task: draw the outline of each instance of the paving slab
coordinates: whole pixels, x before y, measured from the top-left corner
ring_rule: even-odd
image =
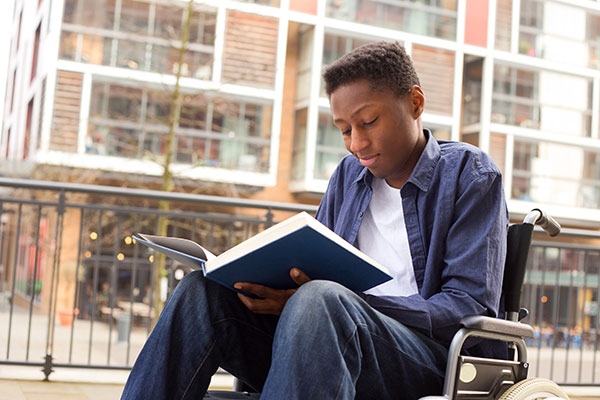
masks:
[[[19,382],[4,380],[0,380],[0,400],[25,400],[26,398],[20,386]]]

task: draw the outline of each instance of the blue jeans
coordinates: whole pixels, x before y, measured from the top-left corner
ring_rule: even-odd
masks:
[[[430,394],[441,394],[447,353],[446,348],[375,310],[356,294],[335,283],[326,281],[312,281],[303,285],[287,302],[280,317],[255,314],[247,310],[234,292],[204,278],[200,272],[193,272],[184,278],[173,293],[133,367],[123,393],[122,399],[201,399],[209,384],[211,376],[221,367],[262,393],[260,399],[413,399]]]

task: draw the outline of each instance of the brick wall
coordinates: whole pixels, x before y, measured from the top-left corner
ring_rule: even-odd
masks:
[[[416,45],[414,44],[412,54],[413,61],[425,94],[426,102],[425,110],[432,112],[448,115],[452,114],[454,72],[454,52]]]
[[[228,11],[224,48],[222,72],[222,82],[262,87],[273,88],[274,84],[277,43],[278,21],[272,18],[232,11]]]
[[[62,71],[58,71],[54,103],[52,127],[50,142],[50,149],[63,151],[76,152],[77,150],[81,89],[83,77],[80,73]]]

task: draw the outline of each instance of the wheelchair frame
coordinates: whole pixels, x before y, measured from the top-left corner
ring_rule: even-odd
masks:
[[[461,320],[461,327],[454,336],[449,350],[442,396],[426,396],[419,400],[483,399],[487,400],[531,398],[532,388],[534,392],[539,388],[551,388],[543,392],[544,398],[569,398],[553,382],[544,380],[537,382],[527,382],[528,368],[526,345],[524,339],[534,337],[532,326],[518,322],[528,314],[527,310],[519,307],[528,254],[535,225],[540,225],[549,236],[556,236],[560,231],[560,226],[553,218],[536,208],[527,214],[522,223],[510,225],[507,238],[507,252],[503,282],[503,291],[505,302],[505,320],[483,316],[467,316]],[[503,341],[509,344],[509,360],[503,360],[460,355],[465,342],[470,336]],[[234,379],[234,392],[224,391],[209,391],[204,399],[258,399],[259,394],[245,392],[246,387],[241,381]],[[532,385],[524,391],[519,387],[520,383],[542,383],[542,385]]]
[[[535,337],[531,325],[518,322],[528,315],[528,310],[520,308],[521,293],[534,226],[539,225],[551,237],[560,234],[560,225],[552,218],[537,208],[529,212],[522,223],[510,225],[507,238],[507,254],[503,282],[503,291],[505,302],[505,320],[483,316],[469,316],[461,319],[461,327],[455,335],[450,345],[443,392],[443,396],[426,396],[420,400],[467,399],[481,399],[492,400],[500,398],[514,386],[527,379],[529,364],[527,360],[527,351],[524,339]],[[509,344],[509,360],[492,359],[464,356],[460,354],[465,341],[471,336],[503,341]],[[556,386],[554,395],[568,397]],[[543,380],[550,385],[556,384]]]

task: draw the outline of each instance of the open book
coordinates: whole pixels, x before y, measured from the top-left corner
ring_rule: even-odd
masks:
[[[201,269],[206,277],[234,290],[233,285],[237,282],[247,282],[260,284],[276,289],[289,289],[297,286],[289,275],[290,268],[296,267],[302,270],[312,279],[322,279],[335,281],[352,290],[365,291],[391,279],[386,268],[347,242],[307,213],[302,212],[279,223],[263,231],[219,255],[215,256],[200,245],[188,239],[140,234],[133,237],[138,241],[193,269]]]

